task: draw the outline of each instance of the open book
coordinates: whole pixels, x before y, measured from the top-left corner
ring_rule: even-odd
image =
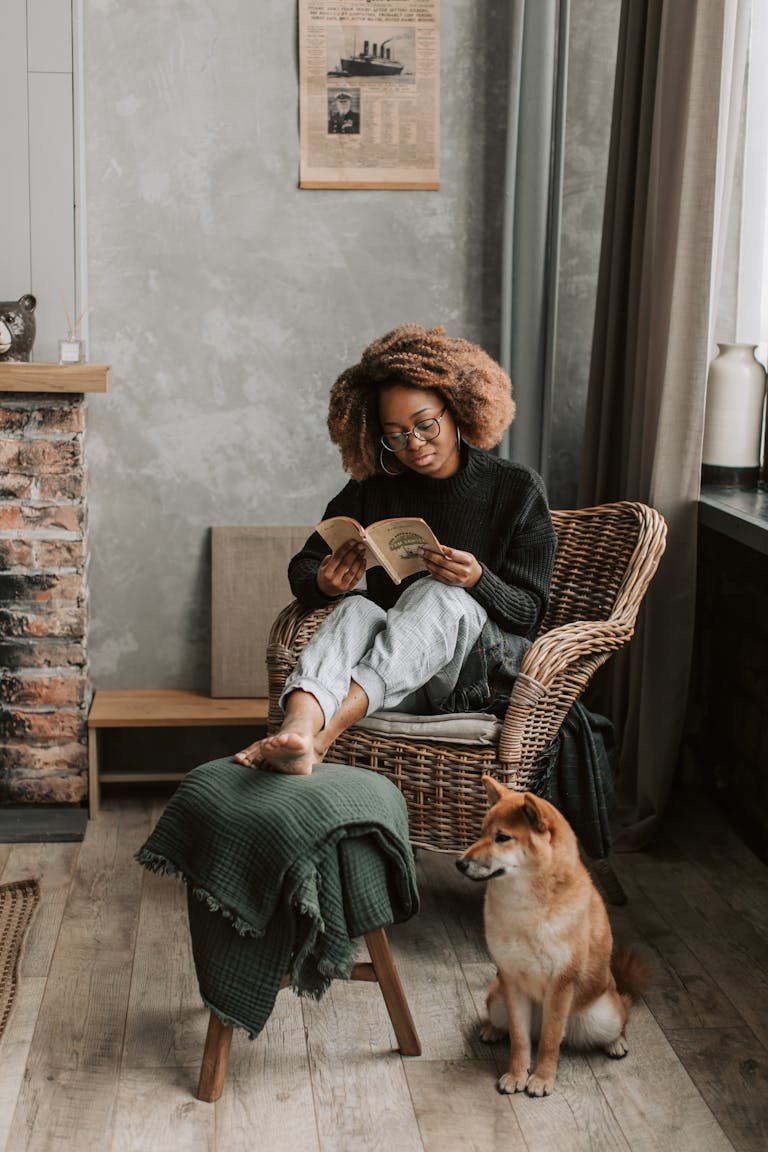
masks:
[[[366,544],[366,569],[381,564],[396,585],[413,573],[427,569],[424,560],[417,552],[421,548],[440,553],[442,549],[437,539],[425,521],[418,517],[393,518],[375,522],[366,529],[351,517],[337,516],[323,521],[317,525],[316,530],[333,551],[349,540],[360,540]]]

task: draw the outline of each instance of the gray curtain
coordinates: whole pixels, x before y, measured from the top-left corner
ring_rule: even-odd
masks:
[[[562,173],[569,10],[570,0],[512,0],[509,45],[509,96],[502,251],[501,332],[500,361],[514,380],[517,414],[500,450],[503,455],[534,467],[547,481],[555,331],[557,312],[557,269],[562,192]]]
[[[613,718],[620,736],[618,849],[633,849],[647,841],[658,825],[677,767],[686,706],[694,617],[697,516],[705,386],[708,358],[721,73],[729,0],[624,0],[621,18],[607,190],[579,497],[582,506],[622,499],[640,500],[658,508],[669,522],[668,548],[645,602],[634,641],[607,665],[599,705]]]

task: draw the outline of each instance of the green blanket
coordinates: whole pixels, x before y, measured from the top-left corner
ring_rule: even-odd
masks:
[[[610,720],[591,712],[577,699],[567,714],[557,737],[538,759],[536,772],[530,786],[532,791],[548,800],[563,813],[571,825],[587,855],[594,859],[606,859],[611,853],[610,820],[615,803],[613,729]]]
[[[150,870],[181,874],[188,885],[188,904],[194,961],[203,1001],[224,1020],[257,1035],[266,1023],[285,974],[298,994],[320,997],[334,978],[348,978],[352,967],[353,938],[385,925],[407,919],[419,909],[404,797],[388,779],[368,770],[331,764],[316,766],[310,776],[290,776],[246,768],[227,758],[201,765],[186,775],[136,859]]]

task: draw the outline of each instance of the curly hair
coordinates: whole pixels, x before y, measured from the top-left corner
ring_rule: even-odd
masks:
[[[427,329],[417,325],[403,325],[369,344],[359,363],[343,371],[331,389],[328,422],[331,439],[340,449],[343,468],[359,481],[383,471],[379,457],[379,435],[378,399],[380,392],[397,385],[435,391],[444,399],[464,438],[477,447],[488,448],[497,445],[515,415],[511,380],[501,366],[479,347],[465,340],[446,337],[442,327]]]

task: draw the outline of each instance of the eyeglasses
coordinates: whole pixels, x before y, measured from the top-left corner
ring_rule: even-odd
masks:
[[[390,433],[386,433],[379,439],[384,448],[394,453],[404,450],[408,445],[409,437],[414,436],[417,440],[430,441],[438,437],[440,430],[440,421],[446,410],[445,406],[437,416],[415,423],[409,431]]]

